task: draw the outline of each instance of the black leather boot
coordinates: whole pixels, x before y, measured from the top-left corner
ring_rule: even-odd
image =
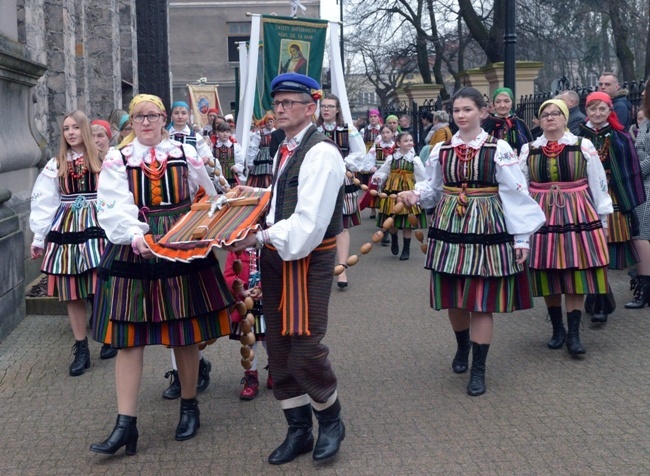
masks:
[[[472,354],[473,358],[472,367],[470,373],[470,380],[468,384],[467,391],[468,395],[473,396],[479,396],[485,393],[486,389],[485,382],[486,360],[490,344],[477,344],[472,341]]]
[[[175,439],[178,441],[182,441],[190,439],[196,436],[197,432],[200,427],[200,412],[198,404],[199,403],[195,398],[191,399],[185,399],[181,398],[180,413],[180,419],[175,434]]]
[[[268,459],[269,464],[281,465],[292,461],[298,456],[311,452],[314,445],[314,439],[312,433],[313,424],[312,421],[312,408],[310,404],[298,407],[283,410],[288,426],[287,436],[281,445],[272,452]]]
[[[646,304],[650,305],[650,276],[640,275],[633,279],[633,286],[634,296],[633,300],[625,304],[624,308],[631,309],[642,309]]]
[[[403,239],[404,243],[402,253],[399,259],[402,260],[408,260],[410,256],[410,245],[411,239],[409,238],[405,238]]]
[[[607,297],[606,294],[598,294],[595,296],[594,309],[590,319],[592,323],[602,324],[607,322],[608,316],[605,312],[605,301]]]
[[[90,366],[90,355],[88,345],[88,341],[86,337],[83,341],[76,341],[73,347],[74,359],[70,366],[69,371],[70,376],[79,376],[83,374],[85,369],[88,369]]]
[[[99,444],[93,444],[89,447],[91,451],[104,454],[115,454],[122,446],[126,446],[125,451],[127,455],[136,455],[137,443],[139,435],[136,425],[137,421],[137,417],[118,414],[116,424],[109,437]]]
[[[587,352],[580,342],[579,333],[581,318],[581,310],[575,310],[567,313],[568,329],[568,333],[566,343],[569,354],[574,355],[584,354]]]
[[[117,349],[114,348],[109,345],[111,344],[104,344],[101,349],[100,352],[100,359],[105,360],[114,358],[117,354]]]
[[[204,358],[201,358],[199,362],[199,370],[197,384],[197,392],[201,392],[205,391],[208,387],[210,382],[211,363]]]
[[[454,330],[457,342],[457,350],[452,363],[453,372],[458,374],[466,372],[468,368],[468,361],[470,350],[471,350],[470,333],[469,329],[461,331],[455,331]]]
[[[345,426],[341,419],[341,406],[338,397],[335,402],[325,410],[319,411],[314,410],[314,413],[319,423],[318,438],[313,453],[313,461],[322,461],[330,459],[338,453],[341,443],[345,437]]]
[[[180,398],[181,394],[181,385],[177,370],[171,370],[165,373],[165,378],[170,378],[170,382],[169,386],[162,394],[162,398],[171,400]]]
[[[548,348],[553,349],[560,349],[564,344],[566,340],[566,330],[563,323],[562,307],[549,307],[547,310],[552,323],[553,333],[551,338],[547,344]]]
[[[398,234],[396,233],[391,233],[391,253],[395,256],[399,254]]]

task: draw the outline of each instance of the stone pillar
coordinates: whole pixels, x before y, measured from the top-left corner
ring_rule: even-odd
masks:
[[[3,264],[0,268],[0,341],[4,340],[26,315],[25,300],[25,280],[23,234],[20,229],[18,216],[6,203],[11,197],[11,193],[6,189],[0,189],[0,258]]]
[[[138,72],[139,92],[157,95],[162,99],[167,109],[171,106],[171,87],[168,34],[168,0],[136,0],[136,7],[137,35],[138,41]]]
[[[535,93],[534,82],[543,66],[543,62],[521,61],[517,61],[515,74],[516,76],[515,86],[516,90],[514,94],[518,97]],[[480,68],[489,84],[489,97],[491,97],[494,91],[503,85],[504,71],[502,62]]]
[[[459,73],[460,78],[462,86],[470,86],[476,89],[483,94],[487,96],[489,95],[489,84],[484,75],[482,68],[474,68],[472,69],[466,70]]]
[[[404,91],[411,103],[414,102],[421,106],[427,101],[431,103],[435,103],[445,85],[413,83],[415,84],[410,84],[404,87]]]
[[[21,217],[24,227],[29,211],[29,200],[24,197],[30,194],[36,172],[35,165],[41,162],[42,154],[38,144],[31,132],[34,126],[30,117],[32,96],[31,89],[45,72],[45,66],[28,60],[24,46],[18,42],[18,10],[16,1],[3,1],[0,11],[0,92],[0,111],[5,112],[0,117],[0,198],[0,281],[0,341],[4,339],[25,315],[24,289],[25,285],[25,239],[21,230]],[[21,17],[25,16],[25,6],[21,4]],[[19,196],[12,197],[12,190]],[[5,23],[6,18],[12,21]]]
[[[75,0],[45,0],[44,4],[45,20],[45,40],[48,70],[47,83],[47,97],[49,113],[47,129],[49,142],[53,150],[57,150],[60,137],[60,123],[63,113],[77,109],[76,43],[75,38],[76,21]]]
[[[107,0],[99,1],[91,0],[86,2],[84,14],[85,33],[77,43],[77,50],[83,49],[83,54],[87,67],[87,77],[89,78],[86,82],[88,89],[86,96],[87,104],[85,110],[90,119],[100,118],[107,119],[114,108],[122,108],[122,99],[120,49],[120,31],[118,7],[118,0]]]
[[[137,45],[136,24],[136,18],[135,13],[136,9],[135,0],[120,0],[119,5],[120,37],[120,48],[121,52],[120,56],[122,81],[122,104],[124,109],[127,109],[131,99],[134,95],[138,93]]]

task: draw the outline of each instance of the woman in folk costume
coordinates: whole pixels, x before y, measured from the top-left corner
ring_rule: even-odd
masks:
[[[269,152],[269,147],[271,142],[273,130],[275,132],[275,115],[270,110],[257,124],[258,130],[253,133],[248,149],[246,161],[248,168],[248,176],[247,185],[252,187],[267,188],[271,183],[273,158]]]
[[[361,135],[363,136],[363,140],[366,146],[366,151],[369,152],[372,147],[376,142],[378,137],[380,136],[382,125],[383,125],[379,111],[374,109],[368,111],[369,124],[361,131]]]
[[[336,144],[341,152],[347,171],[352,173],[361,171],[366,152],[362,137],[354,127],[345,123],[343,117],[340,100],[336,95],[328,94],[320,102],[320,115],[317,121],[318,130],[324,134]],[[350,240],[349,229],[362,223],[358,203],[358,192],[359,188],[348,174],[345,179],[345,193],[343,203],[343,231],[336,237],[338,262],[347,268],[346,262],[349,254]],[[337,284],[340,290],[348,287],[348,279],[345,271],[338,276]]]
[[[93,140],[97,148],[100,160],[103,161],[104,158],[110,147],[110,143],[112,139],[112,132],[109,122],[99,119],[91,121],[91,131]]]
[[[385,163],[374,174],[372,180],[381,186],[383,193],[392,194],[409,190],[413,190],[416,182],[425,180],[425,172],[423,164],[415,153],[413,137],[409,132],[401,132],[396,139],[396,150],[386,158]],[[408,260],[410,256],[410,245],[412,228],[426,228],[426,219],[425,212],[416,205],[410,208],[406,208],[394,216],[394,224],[389,230],[392,242],[391,251],[393,255],[399,255],[398,230],[402,229],[403,237],[403,249],[399,260]],[[377,219],[377,225],[383,228],[383,223],[392,214],[392,210],[395,200],[388,198],[379,198],[379,212]],[[408,219],[408,214],[414,214],[418,220],[418,225],[414,227]]]
[[[505,87],[496,89],[492,97],[494,108],[494,115],[490,115],[483,121],[482,126],[485,131],[496,138],[501,139],[506,141],[516,153],[520,152],[523,145],[532,141],[532,135],[526,123],[512,112],[514,105],[514,96],[511,89]]]
[[[646,200],[639,159],[633,142],[629,134],[623,131],[623,126],[619,123],[613,108],[611,97],[605,92],[593,92],[587,96],[586,102],[587,122],[580,125],[580,135],[590,140],[596,148],[608,179],[608,192],[612,200],[614,211],[608,218],[608,231],[607,235],[609,259],[609,269],[624,269],[638,262],[638,256],[632,242],[631,211]],[[603,323],[607,321],[607,312],[605,304],[606,295],[595,295],[591,322]]]
[[[210,142],[205,140],[203,136],[192,130],[188,124],[189,120],[189,108],[188,104],[182,101],[177,101],[172,104],[171,121],[168,127],[170,138],[184,144],[188,144],[195,148],[199,156],[203,161],[210,175],[214,174],[214,171],[221,173],[221,165],[215,159],[212,153]]]
[[[586,353],[580,340],[579,333],[584,294],[605,294],[607,290],[607,268],[609,261],[606,235],[607,217],[613,212],[612,201],[608,193],[607,178],[597,151],[590,140],[576,137],[566,129],[569,113],[565,102],[554,98],[543,103],[539,110],[539,118],[544,134],[533,142],[523,146],[519,159],[521,168],[529,183],[531,195],[541,207],[546,217],[546,223],[531,239],[530,272],[534,296],[544,296],[553,329],[552,338],[547,342],[550,349],[559,349],[566,343],[568,351],[572,356]],[[568,335],[563,323],[561,295],[565,295],[565,306],[567,314]]]
[[[64,116],[61,129],[61,142],[58,155],[50,159],[36,180],[31,198],[30,227],[34,235],[30,251],[32,260],[43,256],[41,271],[48,275],[48,296],[57,295],[60,301],[65,301],[75,342],[73,349],[74,359],[68,371],[71,376],[80,376],[91,366],[86,329],[86,299],[94,293],[97,279],[96,270],[106,243],[106,237],[97,219],[96,206],[98,177],[101,167],[101,161],[92,138],[89,121],[82,111],[74,111]],[[107,344],[102,349],[100,357],[104,359],[114,357],[115,351]]]
[[[177,220],[190,210],[190,205],[201,187],[210,195],[217,194],[202,161],[192,146],[169,140],[164,126],[166,115],[162,100],[154,95],[139,94],[131,102],[129,111],[135,132],[123,142],[121,149],[112,149],[104,160],[98,191],[98,218],[109,240],[98,269],[99,280],[94,304],[95,322],[93,336],[97,341],[111,344],[118,349],[115,372],[116,378],[118,415],[116,424],[108,439],[89,448],[97,453],[112,454],[125,445],[127,454],[135,454],[138,437],[136,424],[137,398],[143,371],[144,348],[148,345],[166,345],[174,348],[181,384],[180,418],[174,438],[180,441],[194,437],[200,425],[200,413],[196,398],[199,357],[198,343],[229,334],[228,307],[235,303],[214,255],[187,263],[173,262],[155,258],[143,239],[148,232],[157,238],[167,233]]]
[[[226,179],[231,187],[245,183],[246,179],[244,174],[245,170],[245,158],[241,147],[238,143],[234,143],[230,140],[231,134],[231,127],[227,122],[223,122],[216,127],[216,131],[217,139],[214,144],[213,153],[222,169],[224,178]]]
[[[488,135],[480,126],[480,119],[486,107],[482,94],[474,88],[464,87],[455,94],[453,102],[453,116],[459,130],[450,141],[436,145],[426,164],[426,180],[417,183],[414,191],[400,193],[399,198],[407,205],[419,204],[427,208],[435,207],[429,230],[428,250],[425,267],[431,270],[431,305],[435,310],[448,309],[450,322],[455,333],[458,346],[452,365],[455,374],[467,371],[470,349],[473,355],[470,380],[466,391],[471,397],[485,393],[485,364],[493,333],[493,314],[532,308],[533,304],[525,263],[528,256],[529,238],[544,222],[544,214],[528,193],[525,178],[519,169],[517,157],[507,143]]]

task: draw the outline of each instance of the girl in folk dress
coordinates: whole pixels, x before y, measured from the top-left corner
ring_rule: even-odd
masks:
[[[265,337],[266,325],[263,314],[260,272],[260,250],[253,248],[248,248],[240,253],[228,252],[224,273],[224,277],[234,296],[242,301],[249,296],[254,299],[255,303],[251,312],[255,318],[255,322],[251,329],[257,339],[252,348],[254,355],[251,368],[246,371],[242,381],[243,387],[240,393],[241,400],[253,400],[259,393],[258,355],[257,351],[259,341],[267,349]],[[241,321],[246,317],[241,315],[235,310],[231,316],[232,326],[230,338],[239,341],[242,334],[241,327]],[[236,260],[241,261],[241,271],[239,275],[235,274],[233,265]],[[267,388],[272,390],[272,380],[270,372],[267,377]]]
[[[61,131],[61,143],[58,155],[50,160],[36,180],[31,199],[30,227],[35,236],[31,246],[31,259],[43,256],[42,271],[48,275],[48,296],[58,295],[59,301],[66,301],[69,318],[75,341],[74,348],[74,360],[68,369],[71,376],[80,376],[91,366],[86,329],[86,299],[94,293],[97,278],[96,270],[105,246],[106,237],[98,222],[96,209],[98,176],[101,168],[101,161],[92,138],[89,121],[82,111],[74,111],[64,116]],[[102,350],[101,358],[109,358],[116,355],[107,344]]]
[[[275,115],[270,110],[259,122],[257,125],[259,129],[252,136],[248,149],[246,161],[248,168],[248,176],[247,185],[253,187],[267,188],[271,184],[273,157],[270,156],[269,149],[273,131],[275,131]]]
[[[595,146],[606,173],[608,181],[608,192],[612,200],[614,211],[608,218],[608,237],[609,269],[624,269],[638,262],[638,256],[632,242],[631,212],[646,199],[639,159],[630,135],[623,131],[623,126],[618,122],[610,96],[603,92],[593,92],[587,96],[586,102],[587,122],[579,125],[580,135],[590,140]],[[593,299],[592,322],[602,323],[608,321],[605,303],[606,295],[594,295]]]
[[[435,310],[448,309],[450,322],[455,333],[458,346],[452,365],[455,374],[467,371],[470,349],[473,355],[470,380],[466,391],[471,397],[485,393],[485,364],[493,333],[493,314],[531,308],[533,304],[525,264],[528,254],[529,236],[544,223],[544,214],[529,194],[515,154],[506,142],[489,136],[480,126],[480,119],[486,108],[482,93],[467,86],[455,94],[453,102],[453,116],[459,130],[450,141],[436,145],[426,164],[426,180],[416,184],[415,191],[400,193],[400,198],[407,206],[418,203],[427,208],[435,207],[430,225],[428,248],[425,267],[431,270],[431,305]]]
[[[375,142],[373,146],[368,152],[364,160],[363,168],[370,171],[372,176],[384,163],[388,156],[392,155],[395,150],[394,133],[387,125],[383,125],[380,130],[379,141]],[[376,210],[379,205],[379,198],[367,192],[359,203],[360,209],[371,208],[371,213],[369,218],[376,218]],[[377,189],[377,185],[370,183],[374,189]]]
[[[245,183],[246,179],[244,174],[245,170],[245,158],[240,145],[230,140],[231,132],[231,127],[227,122],[223,122],[216,127],[217,137],[213,150],[214,155],[221,166],[223,171],[224,177],[228,182],[231,187]]]
[[[565,101],[552,99],[543,103],[539,110],[540,123],[544,134],[532,143],[523,146],[519,159],[521,168],[529,183],[531,195],[545,212],[546,224],[531,239],[531,257],[530,266],[533,295],[544,297],[553,328],[553,334],[547,345],[552,349],[560,349],[566,341],[568,352],[573,355],[584,354],[585,350],[580,341],[579,334],[584,294],[605,294],[607,290],[607,268],[609,261],[606,236],[607,218],[613,211],[612,201],[608,193],[606,174],[597,151],[588,139],[578,138],[566,129],[569,113]],[[568,335],[563,323],[562,312],[562,295],[565,295],[565,305],[567,313]]]
[[[413,139],[411,133],[403,132],[398,135],[396,141],[397,150],[387,157],[385,163],[375,173],[372,178],[373,182],[381,186],[383,192],[389,194],[409,190],[413,190],[416,182],[425,180],[425,174],[424,167],[418,156],[415,155]],[[403,235],[403,249],[399,260],[408,260],[410,255],[411,228],[426,228],[426,213],[416,205],[410,209],[406,208],[394,217],[394,225],[389,229],[392,241],[391,250],[393,255],[399,254],[398,231],[401,228]],[[388,198],[379,198],[379,212],[377,220],[378,227],[383,227],[383,223],[392,214],[392,210],[395,200]],[[408,220],[408,214],[414,214],[418,220],[418,225],[414,227]]]

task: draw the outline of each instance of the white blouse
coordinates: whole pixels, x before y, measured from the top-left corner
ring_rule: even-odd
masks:
[[[595,208],[604,227],[607,228],[607,216],[613,212],[613,206],[611,198],[608,192],[606,173],[600,159],[597,151],[590,140],[582,137],[581,146],[581,150],[587,163],[586,171],[589,191],[594,202]],[[519,165],[525,177],[527,182],[530,182],[527,161],[530,149],[529,144],[525,144],[522,148],[519,158]],[[578,141],[578,137],[567,131],[564,134],[558,141],[559,144],[570,145],[575,145]],[[543,135],[532,142],[534,147],[541,147],[546,145],[548,141]]]
[[[367,153],[366,153],[362,167],[362,171],[368,171],[376,166],[376,144],[371,146]],[[387,143],[381,140],[378,143],[381,148],[391,148],[396,144],[392,140]]]
[[[52,158],[47,163],[35,182],[31,197],[31,210],[29,220],[31,230],[34,234],[32,245],[40,248],[44,248],[44,242],[45,238],[51,229],[55,215],[61,203],[61,192],[59,186],[58,169],[57,158]],[[77,159],[84,154],[69,150],[66,158],[69,162]]]
[[[344,183],[345,167],[341,159],[341,155],[337,148],[328,142],[321,142],[312,147],[306,154],[299,171],[298,200],[294,214],[284,219],[274,223],[277,193],[274,193],[266,219],[267,228],[264,232],[283,260],[287,261],[300,259],[309,255],[322,241],[333,215],[339,190]],[[310,125],[306,127],[288,143],[289,150],[294,150],[303,138]],[[258,241],[264,241],[262,232],[258,232]],[[279,155],[277,153],[274,159],[274,170]],[[284,171],[284,166],[279,172],[280,176]]]
[[[211,148],[208,144],[203,136],[199,133],[195,133],[196,143],[196,149],[199,156],[206,164],[208,160],[214,160]],[[184,129],[180,131],[173,128],[173,126],[169,128],[170,135],[181,134],[185,136],[191,136],[191,131],[188,125],[185,125]],[[219,165],[215,165],[215,169],[219,170],[221,173],[221,169]],[[218,161],[215,162],[218,164]]]
[[[502,202],[507,230],[515,239],[514,248],[529,249],[529,236],[537,231],[546,221],[544,213],[537,203],[529,195],[526,179],[519,167],[517,157],[508,143],[502,140],[498,140],[494,161],[497,166],[495,175],[498,183],[498,192]],[[442,197],[443,179],[442,167],[439,158],[440,150],[443,143],[437,143],[427,161],[425,169],[426,179],[416,184],[415,189],[420,198],[420,204],[426,208],[433,208],[439,203]],[[488,137],[487,133],[482,130],[480,134],[473,140],[465,144],[472,148],[480,149]],[[451,146],[465,145],[458,132],[452,137]]]
[[[348,126],[348,142],[349,148],[348,155],[344,159],[347,170],[354,172],[360,172],[363,170],[365,155],[366,157],[366,147],[363,138],[356,128],[352,126]],[[324,132],[325,130],[330,131],[335,129],[344,130],[344,127],[340,127],[333,123],[330,124],[324,123],[318,127],[319,131]]]
[[[149,230],[148,224],[138,220],[139,209],[129,188],[126,168],[119,149],[109,151],[104,161],[99,179],[97,198],[98,219],[108,238],[113,243],[123,245],[131,243],[135,237],[145,235]],[[141,144],[136,138],[133,143],[128,145],[121,150],[129,166],[139,166],[144,162],[149,165],[152,161],[151,152],[153,148],[157,161],[161,163],[167,161],[168,157],[177,158],[181,157],[184,150],[188,168],[188,179],[192,200],[201,185],[209,196],[216,195],[216,191],[214,185],[210,179],[202,161],[193,146],[164,138],[159,144],[152,148]]]
[[[380,185],[384,184],[390,174],[392,161],[403,159],[414,164],[414,173],[416,182],[424,181],[426,178],[425,169],[419,157],[415,155],[415,151],[412,149],[403,155],[399,149],[387,157],[384,163],[373,175],[372,180],[373,182],[378,177]]]

